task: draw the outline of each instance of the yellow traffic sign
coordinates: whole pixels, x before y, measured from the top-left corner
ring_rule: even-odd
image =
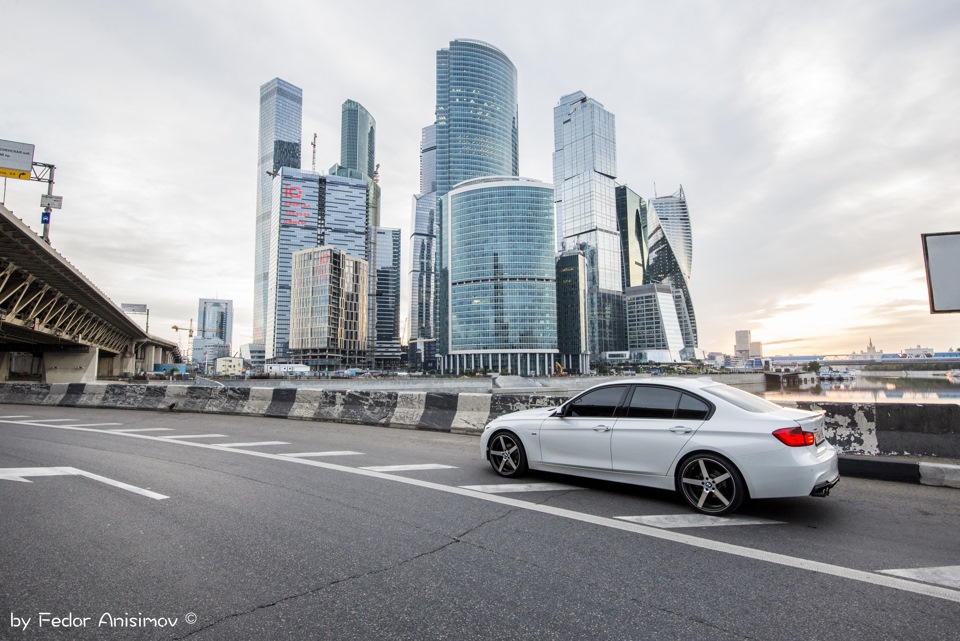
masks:
[[[31,176],[31,172],[22,170],[12,169],[0,168],[0,177],[26,180],[30,180]]]

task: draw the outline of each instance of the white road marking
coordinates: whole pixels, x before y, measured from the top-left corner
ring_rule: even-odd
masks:
[[[228,448],[250,447],[268,445],[288,445],[291,443],[278,441],[263,441],[261,442],[253,442],[233,443],[215,444],[219,447]]]
[[[632,533],[696,548],[807,571],[945,600],[960,604],[960,590],[922,583],[898,577],[844,567],[784,554],[780,554],[624,521],[526,501],[495,494],[489,494],[410,477],[399,476],[326,462],[262,452],[236,449],[231,451],[238,454],[291,463],[399,483],[545,514],[580,522]],[[184,441],[181,446],[224,451],[223,445]],[[83,431],[106,434],[111,432],[64,425],[43,426],[52,429]],[[137,434],[123,434],[129,438],[166,442],[155,436]]]
[[[480,492],[496,494],[549,491],[580,490],[585,488],[557,483],[514,483],[512,484],[478,485],[466,486],[460,486],[461,488]]]
[[[42,419],[38,418],[30,421],[23,421],[23,423],[32,424],[44,423],[61,422],[69,422],[77,419],[64,418],[60,418]],[[28,416],[23,418],[29,418]]]
[[[228,435],[222,434],[195,434],[193,435],[166,435],[158,437],[159,438],[171,440],[185,439],[204,438],[216,438],[225,437]]]
[[[10,416],[4,416],[0,417],[0,420],[10,419],[14,419],[29,418],[29,416],[27,415],[12,415]]]
[[[39,468],[10,468],[0,469],[0,479],[31,483],[26,477],[72,475],[85,477],[150,498],[161,500],[169,497],[146,489],[124,483],[72,467],[43,467]]]
[[[131,429],[125,428],[123,429],[113,429],[107,431],[114,433],[132,433],[145,432],[168,431],[173,431],[173,428],[139,428]]]
[[[71,425],[68,427],[75,428],[93,428],[97,427],[118,426],[122,426],[122,423],[98,423],[94,424],[89,424]],[[51,425],[48,427],[62,427],[58,426]],[[111,432],[108,430],[102,430],[105,432]]]
[[[666,529],[696,527],[704,527],[742,525],[763,525],[782,524],[783,522],[766,519],[753,518],[737,515],[722,517],[698,514],[672,514],[670,515],[631,516],[618,516],[613,518],[630,522]]]
[[[293,457],[323,457],[340,456],[363,455],[363,453],[354,451],[325,451],[323,452],[314,452],[292,453],[281,453],[280,456]]]
[[[412,471],[429,470],[452,469],[457,469],[453,466],[438,464],[412,464],[408,465],[403,465],[381,466],[368,467],[358,468],[373,472],[391,472]]]
[[[941,567],[920,568],[912,569],[903,569],[881,570],[881,573],[942,585],[953,588],[960,588],[960,566],[945,566]]]

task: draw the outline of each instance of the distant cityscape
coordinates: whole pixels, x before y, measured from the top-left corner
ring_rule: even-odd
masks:
[[[303,168],[302,89],[278,77],[260,86],[252,343],[232,346],[233,302],[225,299],[200,299],[191,355],[194,365],[208,372],[307,374],[408,368],[456,375],[473,372],[547,376],[591,373],[616,364],[701,362],[734,369],[763,367],[762,343],[752,340],[750,330],[736,331],[731,354],[701,351],[692,292],[693,238],[685,189],[680,185],[670,195],[645,197],[621,181],[616,164],[616,117],[597,100],[578,90],[560,97],[554,110],[553,183],[519,175],[518,71],[506,54],[487,42],[455,39],[436,53],[436,108],[432,122],[421,131],[419,193],[412,196],[411,255],[401,260],[401,230],[381,226],[379,168],[376,158],[376,119],[364,106],[349,98],[342,104],[340,158],[325,171],[318,171],[315,134],[309,169]],[[403,268],[411,286],[407,325],[401,327],[401,281]],[[885,359],[870,341],[863,360]]]

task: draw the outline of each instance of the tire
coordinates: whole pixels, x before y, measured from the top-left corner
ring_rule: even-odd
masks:
[[[731,513],[740,507],[746,497],[746,487],[742,476],[734,465],[726,459],[718,455],[707,453],[698,453],[687,458],[678,466],[676,474],[676,489],[691,508],[702,514],[720,516]]]
[[[488,459],[495,472],[499,475],[508,478],[514,478],[523,475],[528,469],[526,456],[522,443],[513,433],[502,431],[493,435],[488,446]]]

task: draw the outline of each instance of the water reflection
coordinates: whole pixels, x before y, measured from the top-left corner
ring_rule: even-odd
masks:
[[[929,373],[908,377],[880,377],[862,372],[857,376],[843,381],[822,381],[815,385],[766,391],[764,397],[773,401],[802,401],[881,403],[883,402],[954,403],[960,404],[960,383],[941,375],[937,376]]]

